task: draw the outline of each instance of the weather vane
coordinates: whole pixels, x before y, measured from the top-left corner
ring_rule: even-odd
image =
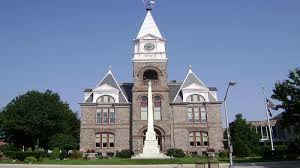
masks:
[[[156,4],[155,0],[143,0],[143,1],[145,5],[146,10],[149,11],[153,9],[155,2]]]

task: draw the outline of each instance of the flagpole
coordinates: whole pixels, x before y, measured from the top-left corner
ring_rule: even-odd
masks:
[[[265,89],[266,88],[262,87],[263,94],[265,98],[264,97],[265,101],[264,99],[265,103],[266,113],[267,121],[269,129],[269,135],[271,143],[271,148],[273,152],[274,150],[273,139],[271,125],[270,126],[270,121],[268,111],[268,105],[267,98],[265,93]]]

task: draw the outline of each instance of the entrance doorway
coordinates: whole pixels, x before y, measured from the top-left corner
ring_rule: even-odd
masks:
[[[156,128],[154,128],[154,130],[156,134],[156,139],[158,140],[158,144],[161,152],[162,150],[162,135],[160,131]],[[144,142],[146,138],[146,134],[147,130],[146,128],[143,132],[143,144],[144,146]]]

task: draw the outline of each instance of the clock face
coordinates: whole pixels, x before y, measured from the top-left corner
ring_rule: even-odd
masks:
[[[150,51],[154,49],[155,47],[156,46],[152,43],[146,43],[144,46],[144,48],[145,50]]]

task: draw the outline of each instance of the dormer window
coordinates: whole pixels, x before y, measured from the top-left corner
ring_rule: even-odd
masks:
[[[205,102],[205,100],[203,96],[197,94],[193,94],[193,95],[188,96],[186,100],[188,102],[194,103]]]
[[[105,96],[102,96],[97,99],[97,103],[102,104],[108,104],[115,103],[115,99],[111,96],[107,95],[103,95]]]
[[[158,75],[156,71],[154,70],[146,70],[143,75],[143,80],[158,80]]]

